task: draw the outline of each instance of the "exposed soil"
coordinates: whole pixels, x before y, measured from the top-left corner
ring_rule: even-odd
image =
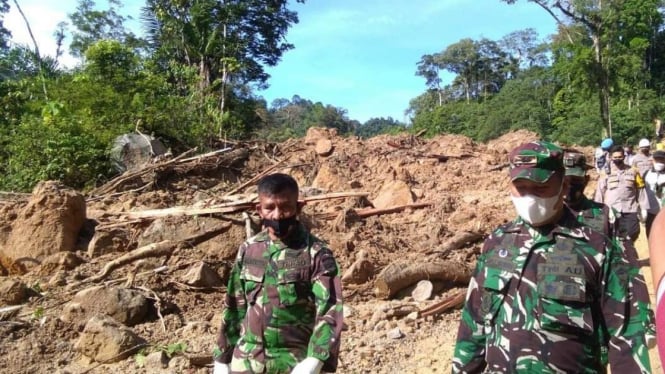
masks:
[[[44,207],[32,216],[42,215],[40,233],[47,229],[54,233],[72,226],[71,218],[49,204],[35,205],[35,197],[0,201],[0,259],[4,259],[0,282],[16,281],[26,290],[14,303],[22,307],[8,311],[9,302],[0,305],[0,373],[122,373],[133,372],[204,373],[210,371],[210,358],[219,324],[224,287],[201,287],[188,285],[184,275],[203,260],[224,282],[238,246],[245,238],[245,221],[240,213],[170,217],[137,221],[109,227],[120,220],[116,213],[179,206],[207,207],[224,201],[224,194],[280,161],[284,162],[274,170],[292,174],[298,181],[304,196],[343,191],[367,192],[369,196],[308,203],[301,218],[318,235],[329,242],[344,272],[362,250],[375,269],[362,284],[344,284],[347,328],[344,332],[339,373],[448,373],[460,314],[457,308],[431,317],[382,317],[376,310],[405,305],[420,309],[465,289],[467,284],[439,283],[433,299],[418,303],[406,291],[391,300],[381,300],[374,295],[374,276],[393,261],[452,261],[472,267],[481,244],[477,242],[451,251],[440,250],[446,241],[464,230],[486,235],[497,226],[513,218],[514,212],[507,193],[507,152],[516,145],[538,138],[533,132],[517,131],[483,145],[461,136],[444,135],[428,140],[408,135],[381,136],[366,140],[338,137],[332,132],[316,128],[305,138],[277,144],[256,143],[237,145],[249,149],[249,158],[240,166],[221,166],[216,173],[174,175],[140,192],[125,192],[87,197],[87,218],[75,241],[53,252],[56,241],[48,242],[36,231],[36,220],[20,220],[27,207]],[[145,259],[117,268],[101,285],[136,289],[151,301],[147,318],[130,329],[147,342],[141,353],[113,363],[95,362],[75,348],[86,320],[72,321],[61,317],[76,293],[99,283],[80,283],[99,272],[106,263],[148,244],[169,240],[179,240],[223,224],[231,224],[229,231],[197,246],[181,246],[169,256]],[[350,213],[370,207],[385,208],[416,203],[431,203],[428,207],[408,209],[396,213],[359,218]],[[24,269],[13,268],[11,262],[17,252],[38,264]],[[256,193],[252,184],[235,195],[237,199]],[[59,185],[51,194],[69,196],[73,193]],[[93,236],[98,236],[95,252],[86,249]],[[158,274],[150,271],[163,266],[168,268]],[[171,359],[159,355],[170,350]],[[186,349],[176,348],[178,343],[186,343]],[[402,337],[392,336],[398,327]],[[592,148],[583,149],[590,157]],[[11,244],[20,238],[20,246]]]

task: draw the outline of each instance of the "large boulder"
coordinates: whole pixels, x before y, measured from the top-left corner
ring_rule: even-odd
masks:
[[[149,304],[148,299],[138,292],[134,290],[122,288],[107,288],[103,286],[96,286],[79,292],[74,297],[71,302],[64,307],[61,319],[67,322],[74,323],[78,321],[84,321],[88,318],[94,315],[106,315],[126,325],[131,326],[143,321],[148,313],[149,309]]]
[[[130,356],[144,346],[145,340],[138,336],[129,328],[121,324],[112,318],[102,315],[94,315],[86,324],[84,329],[74,347],[75,350],[97,362],[109,363],[121,361]]]
[[[79,233],[86,219],[86,204],[84,196],[75,190],[66,187],[59,182],[45,181],[38,184],[33,191],[32,196],[28,202],[18,213],[12,224],[11,231],[3,248],[0,249],[0,263],[14,273],[24,273],[40,263],[41,259],[58,252],[74,250],[78,239]]]
[[[151,136],[140,134],[124,134],[116,138],[113,142],[110,152],[111,161],[118,172],[130,171],[140,169],[151,162],[157,156],[164,155],[167,151],[166,147],[157,139]]]
[[[401,180],[393,180],[384,183],[376,198],[371,201],[376,208],[384,209],[396,206],[406,205],[414,203],[414,196],[408,184]]]

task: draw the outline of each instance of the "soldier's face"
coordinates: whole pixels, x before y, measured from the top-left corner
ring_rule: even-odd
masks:
[[[554,175],[546,183],[539,183],[526,179],[517,179],[511,182],[510,187],[510,193],[516,197],[521,197],[526,195],[530,195],[542,198],[548,198],[559,194],[563,191],[567,190],[567,184],[564,180],[564,185],[562,188],[562,179],[560,176]]]
[[[259,202],[256,206],[256,209],[259,215],[262,219],[277,220],[293,217],[297,215],[300,211],[301,206],[298,202],[297,194],[288,192],[275,195],[259,195]]]

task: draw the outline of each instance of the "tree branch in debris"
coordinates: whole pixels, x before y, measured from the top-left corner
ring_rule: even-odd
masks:
[[[447,297],[441,301],[433,304],[419,311],[419,315],[422,317],[430,316],[442,313],[454,308],[461,306],[465,300],[465,291],[460,291],[448,297]]]
[[[81,283],[98,282],[106,278],[113,270],[138,260],[151,257],[159,257],[169,255],[177,248],[183,245],[191,246],[192,247],[211,239],[227,231],[232,225],[228,224],[203,233],[191,236],[182,240],[175,241],[171,240],[166,240],[144,246],[114,260],[107,263],[100,273],[81,282]]]

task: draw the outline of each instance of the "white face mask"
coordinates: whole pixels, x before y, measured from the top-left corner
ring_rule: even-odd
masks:
[[[516,197],[511,194],[510,196],[517,212],[519,216],[534,227],[546,222],[556,215],[555,205],[559,202],[562,187],[560,188],[559,193],[551,197],[543,198],[532,195],[525,195],[520,197]]]
[[[661,171],[665,170],[665,164],[661,163],[654,163],[654,165],[653,165],[655,170],[660,172]]]

